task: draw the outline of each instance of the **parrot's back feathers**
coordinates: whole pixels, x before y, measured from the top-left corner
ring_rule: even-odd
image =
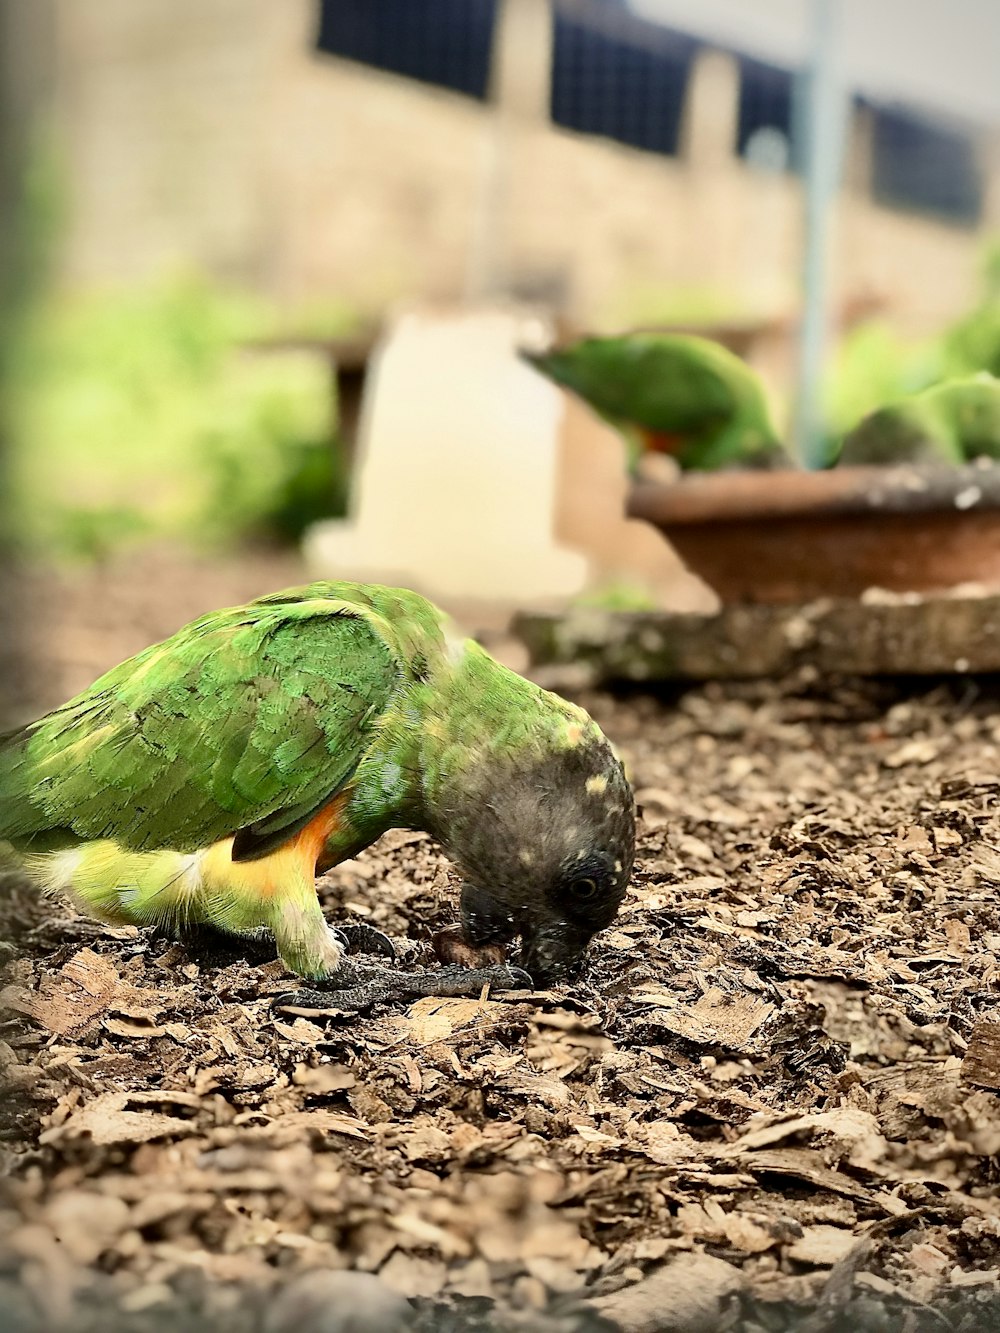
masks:
[[[633,335],[615,338],[587,338],[563,350],[525,357],[536,367],[552,379],[579,394],[601,414],[613,420],[633,422],[648,429],[669,432],[701,427],[706,421],[721,421],[737,407],[737,387],[742,378],[754,379],[747,366],[719,344],[686,335]]]
[[[864,417],[843,439],[838,461],[841,465],[919,462],[957,465],[982,456],[1000,458],[1000,381],[984,372],[943,381],[898,402],[881,407]]]
[[[0,736],[0,840],[11,835],[4,830],[19,829],[22,837],[30,838],[46,830],[47,819],[30,800],[31,787],[26,756],[31,734],[29,727],[22,727]],[[73,842],[71,835],[66,841]]]
[[[0,743],[0,838],[18,844],[57,837],[67,842],[111,838],[129,850],[194,850],[238,834],[237,855],[247,860],[263,856],[299,831],[351,778],[381,716],[408,670],[411,645],[440,636],[439,616],[430,605],[416,595],[349,584],[320,583],[205,616],[105,674],[88,691]]]
[[[878,409],[864,418],[843,440],[838,459],[840,466],[865,465],[888,465],[904,463],[937,462],[959,464],[962,458],[957,446],[936,413],[914,399]]]

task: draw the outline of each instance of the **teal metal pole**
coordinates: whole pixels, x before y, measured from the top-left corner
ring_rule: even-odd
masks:
[[[840,180],[848,101],[841,69],[840,40],[840,12],[843,0],[811,0],[811,51],[803,98],[799,102],[796,132],[804,169],[805,197],[805,236],[802,277],[803,312],[798,347],[798,376],[793,433],[800,460],[807,469],[824,466],[824,426],[822,402],[822,378],[828,343],[829,267],[834,207]]]

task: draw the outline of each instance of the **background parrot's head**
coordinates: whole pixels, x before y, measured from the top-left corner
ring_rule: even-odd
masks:
[[[594,339],[582,340],[573,346],[542,353],[520,351],[521,358],[555,383],[575,393],[617,428],[636,419],[637,399],[641,401],[641,393],[637,390],[635,357],[629,355],[631,350],[626,339]]]
[[[962,456],[935,411],[915,399],[881,408],[869,414],[844,439],[839,458],[840,465],[865,464],[889,465],[910,462],[933,462],[937,459],[960,463]]]
[[[632,872],[635,842],[635,804],[623,767],[600,730],[588,718],[583,726],[566,728],[567,743],[519,767],[487,757],[475,771],[476,790],[462,818],[452,825],[448,848],[466,878],[461,897],[462,926],[467,942],[476,948],[522,938],[521,963],[537,985],[547,986],[572,976],[579,968],[592,936],[612,923],[624,897]]]

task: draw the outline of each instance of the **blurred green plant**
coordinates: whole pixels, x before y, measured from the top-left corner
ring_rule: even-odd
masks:
[[[843,436],[872,411],[927,388],[941,377],[943,360],[940,342],[933,340],[914,342],[902,339],[885,320],[873,320],[855,327],[841,340],[831,359],[825,383],[824,406],[828,430],[827,441],[828,457],[833,461]]]
[[[332,381],[328,359],[318,352],[252,344],[287,336],[296,325],[260,299],[218,289],[198,277],[184,276],[132,290],[43,299],[31,311],[11,356],[9,389],[16,538],[25,549],[61,558],[94,559],[149,537],[174,538],[208,549],[251,541],[290,542],[314,519],[342,512],[346,482],[334,443]],[[346,311],[310,315],[311,332],[334,336],[351,327]]]
[[[1000,238],[989,244],[982,267],[981,292],[973,308],[937,337],[917,341],[904,339],[884,320],[871,320],[855,327],[840,342],[831,359],[826,379],[824,402],[828,431],[828,458],[831,463],[836,459],[842,438],[865,417],[880,408],[893,405],[947,379],[964,376],[984,370],[1000,376]]]
[[[980,296],[973,308],[947,331],[943,340],[944,374],[948,376],[965,374],[985,370],[1000,378],[1000,238],[995,238],[988,246],[983,265]]]
[[[612,330],[642,327],[692,327],[708,329],[715,325],[754,320],[751,307],[734,297],[731,292],[706,284],[665,284],[652,282],[645,278],[624,284],[608,307],[601,324]]]
[[[659,603],[651,590],[637,582],[631,582],[625,579],[615,579],[598,585],[579,594],[572,599],[572,604],[576,607],[612,612],[646,612],[658,610]]]

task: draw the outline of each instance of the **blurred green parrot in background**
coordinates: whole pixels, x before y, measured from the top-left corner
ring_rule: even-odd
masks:
[[[593,935],[614,919],[631,878],[636,819],[631,788],[609,742],[586,712],[500,665],[473,641],[454,637],[443,614],[413,592],[370,585],[318,582],[204,616],[108,672],[75,699],[0,741],[0,839],[11,843],[38,884],[67,894],[88,914],[110,922],[178,928],[204,924],[239,934],[271,931],[286,967],[304,977],[327,982],[336,994],[295,991],[295,1003],[357,1007],[402,994],[478,994],[483,983],[530,984],[525,972],[501,966],[413,975],[381,967],[365,976],[342,957],[351,934],[328,927],[314,888],[315,874],[354,855],[392,827],[426,830],[440,842],[464,875],[460,919],[469,958],[522,937],[522,964],[536,985],[571,976]],[[378,932],[362,926],[360,943],[392,956],[391,943]]]
[[[979,457],[1000,458],[1000,381],[986,371],[945,381],[900,402],[879,409],[865,417],[844,439],[838,459],[838,465],[911,463],[915,462],[960,465]]]
[[[642,453],[652,451],[672,456],[682,470],[713,470],[739,468],[773,468],[791,466],[773,426],[761,382],[745,362],[716,341],[683,333],[632,333],[616,337],[588,338],[544,354],[522,353],[523,358],[555,382],[575,392],[627,439],[633,469]]]

